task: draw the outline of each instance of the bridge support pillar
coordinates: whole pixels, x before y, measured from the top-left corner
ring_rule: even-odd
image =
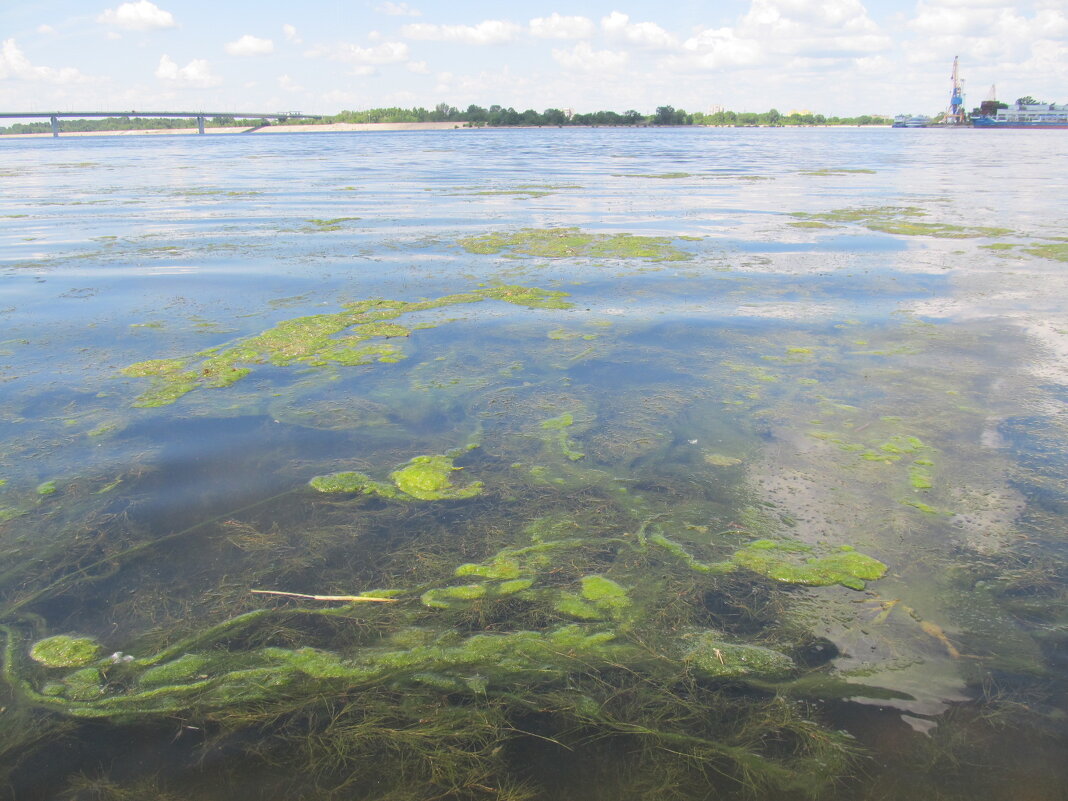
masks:
[[[205,134],[205,120],[204,116],[198,116],[197,119],[198,126],[198,130],[199,134]]]
[[[53,137],[59,137],[59,129],[58,120],[57,116],[54,115],[50,117],[51,128]]]

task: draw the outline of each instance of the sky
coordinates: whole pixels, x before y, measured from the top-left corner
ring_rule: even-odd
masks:
[[[958,55],[969,109],[988,97],[993,83],[1005,103],[1027,94],[1046,102],[1068,103],[1068,0],[653,0],[467,2],[460,0],[137,0],[0,0],[0,111],[142,110],[333,113],[379,107],[499,105],[518,109],[635,110],[648,114],[664,104],[692,111],[808,111],[833,116],[938,112],[948,106],[952,61]]]

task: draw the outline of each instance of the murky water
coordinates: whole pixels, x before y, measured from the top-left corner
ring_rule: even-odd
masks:
[[[0,623],[4,644],[0,721],[0,777],[14,799],[642,799],[647,798],[1062,799],[1068,791],[1068,595],[1065,566],[1068,450],[1068,200],[1052,167],[1068,158],[1068,140],[1054,132],[802,130],[575,130],[0,141],[0,433]]]

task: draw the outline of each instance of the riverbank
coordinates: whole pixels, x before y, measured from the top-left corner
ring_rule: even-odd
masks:
[[[345,123],[286,125],[277,124],[260,127],[210,127],[205,129],[205,134],[257,134],[356,132],[426,131],[437,130],[505,130],[519,128],[544,129],[558,126],[516,126],[496,127],[476,126],[468,127],[466,123],[446,122],[413,122],[409,123]],[[116,136],[198,135],[197,128],[189,128],[61,132],[60,137]],[[560,126],[569,128],[590,127],[608,127],[725,128],[749,127],[864,128],[886,128],[886,125],[813,125],[799,126],[766,126],[762,125],[742,126],[731,125],[717,126],[713,125],[701,126]],[[27,134],[0,134],[0,139],[53,138],[51,132]]]
[[[205,134],[258,134],[307,133],[373,131],[407,131],[450,130],[463,128],[463,124],[452,122],[424,122],[420,123],[344,123],[289,125],[270,125],[262,127],[210,127],[205,129]],[[70,132],[60,132],[60,137],[114,136],[199,135],[196,126],[188,128],[125,130]],[[28,134],[0,134],[1,139],[52,138],[51,132]]]

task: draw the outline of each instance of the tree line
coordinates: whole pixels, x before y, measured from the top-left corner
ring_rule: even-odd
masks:
[[[889,118],[873,115],[850,117],[829,117],[808,112],[784,114],[773,108],[766,112],[717,111],[712,113],[690,112],[667,105],[657,107],[653,114],[646,115],[634,110],[573,113],[557,108],[517,111],[513,108],[494,105],[484,108],[473,104],[462,110],[444,102],[431,109],[390,107],[355,111],[348,110],[316,119],[287,120],[286,125],[345,123],[393,123],[450,122],[460,127],[554,127],[577,126],[682,126],[699,125],[744,127],[751,126],[858,125],[884,125],[892,122]],[[59,119],[58,124],[60,132],[87,132],[121,130],[188,129],[197,128],[197,119],[143,118],[133,116],[85,119]],[[205,120],[208,127],[250,127],[271,124],[269,120],[236,119],[231,116],[216,116]],[[32,122],[0,127],[0,134],[46,133],[51,131],[50,122]]]

